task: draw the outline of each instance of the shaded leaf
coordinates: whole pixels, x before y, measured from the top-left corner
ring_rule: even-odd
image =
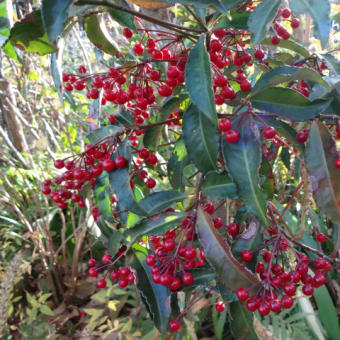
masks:
[[[250,31],[254,34],[252,38],[252,42],[254,45],[260,43],[264,38],[266,34],[267,30],[267,26],[274,18],[278,10],[281,0],[264,0],[254,9],[256,10],[252,11],[248,21],[248,27]]]
[[[310,54],[308,50],[306,48],[292,40],[287,40],[281,39],[279,44],[276,46],[283,48],[288,49],[297,53],[306,58],[310,56]],[[267,45],[272,46],[272,43],[270,38],[266,38],[260,43],[263,45]]]
[[[189,54],[185,70],[186,87],[188,90],[192,103],[197,106],[206,118],[216,125],[217,125],[217,116],[212,85],[210,60],[205,45],[205,37],[203,34]]]
[[[44,27],[50,42],[55,43],[58,37],[62,32],[64,28],[64,25],[67,19],[68,15],[68,10],[73,0],[43,0],[42,3],[41,11]]]
[[[279,115],[283,118],[289,119],[293,121],[305,121],[313,118],[327,109],[330,104],[330,100],[317,100],[311,101],[299,93],[291,89],[287,88],[272,87],[263,90],[257,93],[251,98],[251,102],[255,108]]]
[[[256,140],[253,130],[251,126],[251,122],[247,119],[242,125],[239,131],[241,136],[239,142],[235,143],[229,143],[224,140],[222,148],[225,161],[229,172],[237,187],[240,199],[250,208],[252,212],[260,221],[264,225],[268,225],[266,209],[265,195],[261,190],[259,184],[259,168],[261,164],[261,156],[260,141]]]
[[[339,170],[335,168],[334,163],[335,159],[338,157],[336,145],[331,133],[323,123],[319,122],[313,122],[312,126],[309,133],[305,156],[306,164],[313,195],[316,202],[319,207],[332,221],[340,227],[340,181]]]
[[[111,196],[111,191],[109,177],[108,173],[104,170],[101,175],[96,178],[96,180],[93,192],[94,192],[95,201],[98,208],[101,216],[105,219],[112,222],[114,221],[113,216],[112,209]]]
[[[113,9],[109,8],[111,9],[108,9],[108,12],[112,18],[113,19],[122,26],[124,27],[128,27],[129,28],[135,32],[137,32],[134,23],[134,16],[131,14],[126,12]],[[128,7],[129,7],[127,3],[123,0],[119,0],[118,3],[123,6]]]
[[[137,272],[137,285],[138,291],[150,314],[158,330],[162,333],[168,331],[168,324],[171,312],[171,303],[170,292],[168,288],[159,284],[155,284],[152,279],[152,275],[150,267],[146,265],[145,260],[147,256],[147,250],[139,245],[135,245],[133,251],[134,256],[132,266]]]
[[[329,35],[331,28],[331,22],[329,14],[330,14],[330,5],[329,1],[309,0],[289,0],[290,7],[293,12],[297,14],[304,14],[309,13],[313,19],[314,23],[316,26],[319,38],[324,49],[328,42]]]
[[[115,135],[117,133],[121,130],[121,127],[113,125],[107,125],[109,126],[102,127],[95,130],[88,134],[87,137],[92,145],[93,144],[94,144],[106,137]]]
[[[224,242],[223,238],[217,231],[213,224],[209,215],[207,215],[199,206],[197,213],[196,229],[200,242],[204,249],[204,253],[208,262],[215,271],[219,281],[226,288],[235,291],[242,287],[247,288],[257,282],[257,277],[242,264],[235,259],[228,244]]]
[[[192,161],[201,172],[205,173],[211,170],[216,170],[218,165],[216,165],[218,154],[218,141],[219,137],[217,128],[195,105],[191,105],[185,113],[183,120],[183,136],[185,145],[189,156]]]
[[[226,172],[219,173],[218,171],[211,171],[206,174],[202,183],[202,190],[204,196],[219,198],[224,199],[226,198],[237,199],[237,193],[236,186],[232,180]]]
[[[42,305],[39,309],[41,313],[42,313],[49,316],[54,316],[54,312],[46,305]]]

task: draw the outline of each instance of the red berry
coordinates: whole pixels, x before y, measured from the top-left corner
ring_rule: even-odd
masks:
[[[226,230],[228,234],[229,234],[233,236],[237,235],[239,232],[239,226],[235,223],[230,223],[232,224],[228,225]]]
[[[248,80],[244,80],[240,85],[241,91],[246,92],[250,91],[252,87],[250,82]]]
[[[161,76],[160,72],[156,70],[152,70],[150,74],[150,79],[153,81],[157,81],[159,80]]]
[[[296,138],[298,142],[303,143],[307,141],[308,137],[308,131],[306,130],[302,130],[297,133]]]
[[[170,275],[168,274],[161,274],[160,277],[160,281],[159,283],[164,286],[166,286],[170,285],[170,284],[172,281],[172,279]]]
[[[73,85],[70,83],[66,83],[64,86],[66,91],[70,91],[69,92],[73,91]]]
[[[85,74],[87,71],[86,67],[84,65],[80,65],[78,68],[78,72],[82,74]]]
[[[213,214],[213,213],[215,209],[214,205],[208,202],[206,203],[205,204],[203,208],[205,212],[209,214]]]
[[[295,19],[292,19],[291,23],[291,27],[294,29],[297,29],[295,28],[299,27],[300,23],[300,20],[297,18],[293,18]]]
[[[187,259],[192,259],[196,257],[196,249],[192,248],[186,248],[184,252],[184,257]]]
[[[163,246],[166,251],[170,251],[174,249],[176,246],[176,242],[172,239],[168,239],[164,242]]]
[[[106,281],[105,279],[102,279],[98,280],[96,284],[97,288],[105,288],[106,286]]]
[[[270,301],[270,307],[271,311],[276,312],[276,313],[280,312],[282,308],[282,304],[280,300],[276,299]]]
[[[327,239],[326,235],[322,233],[318,233],[316,237],[317,241],[321,243],[325,242]]]
[[[264,137],[268,139],[272,139],[274,136],[275,138],[276,132],[275,128],[269,126],[265,128],[263,132]]]
[[[189,273],[185,273],[182,277],[182,281],[185,285],[189,285],[193,282],[194,278],[193,274]]]
[[[105,159],[102,164],[103,165],[103,169],[108,172],[110,172],[114,170],[115,168],[115,161],[114,161],[110,159]]]
[[[308,283],[304,285],[302,289],[302,291],[305,295],[309,296],[313,295],[314,291],[314,288],[312,284]]]
[[[129,267],[124,267],[120,268],[119,272],[121,276],[126,277],[131,273],[131,271]]]
[[[291,11],[287,8],[283,10],[281,16],[282,14],[282,17],[287,19],[288,18],[291,16]]]
[[[251,261],[253,256],[252,255],[250,251],[248,250],[243,250],[241,253],[241,259],[245,262],[249,262]]]
[[[156,155],[154,154],[150,154],[147,159],[148,160],[146,160],[149,165],[155,165],[157,163],[158,159]]]
[[[220,313],[224,311],[226,307],[226,305],[224,301],[219,301],[215,303],[215,307],[216,311]]]
[[[257,311],[255,310],[259,307],[259,303],[254,297],[247,300],[246,305],[247,309],[252,312]]]
[[[171,291],[177,291],[181,286],[181,280],[178,278],[174,278],[171,283],[169,287]]]
[[[178,331],[181,327],[180,322],[177,320],[171,320],[169,323],[169,329],[172,331]]]
[[[231,130],[232,126],[230,120],[228,119],[221,119],[218,124],[218,127],[220,131],[226,132],[230,130]]]
[[[143,159],[147,159],[149,157],[150,153],[150,152],[146,147],[145,149],[144,147],[140,149],[138,153],[138,156]]]
[[[217,229],[221,228],[223,224],[223,220],[221,218],[217,217],[213,219],[214,227]]]
[[[150,178],[146,180],[145,184],[147,188],[151,189],[155,187],[156,185],[156,181],[152,178]]]
[[[134,47],[133,49],[136,54],[139,55],[140,55],[144,53],[144,48],[142,44],[141,43],[137,43]]]
[[[128,279],[126,278],[121,278],[118,282],[119,287],[121,288],[125,288],[129,283]]]
[[[151,254],[147,256],[146,260],[145,260],[147,265],[150,266],[154,266],[156,262],[156,258],[155,255]]]
[[[278,45],[280,42],[280,38],[277,36],[273,36],[271,39],[272,44],[274,45]]]
[[[247,300],[249,296],[249,291],[244,288],[239,288],[236,293],[237,296],[239,300],[243,301]]]
[[[282,306],[286,309],[288,309],[292,307],[294,303],[294,301],[292,297],[287,295],[283,295],[285,296],[282,296],[281,300]]]
[[[96,265],[96,260],[94,258],[90,258],[88,261],[88,266],[91,267],[92,267]]]
[[[255,59],[260,60],[262,60],[264,58],[265,54],[264,54],[263,50],[259,49],[257,49],[254,54]]]
[[[96,268],[94,267],[90,267],[92,268],[89,268],[88,274],[90,277],[94,277],[98,276],[99,273],[98,272]]]
[[[171,87],[170,87],[167,85],[161,85],[158,90],[159,95],[164,97],[168,97],[172,95],[172,91]]]
[[[119,271],[115,270],[113,271],[112,271],[110,275],[113,280],[115,280],[119,279],[120,275]]]
[[[286,283],[285,283],[283,288],[286,294],[289,295],[294,295],[296,291],[296,286],[292,283],[288,282]]]
[[[260,315],[263,315],[264,316],[269,314],[270,310],[270,308],[269,304],[265,303],[266,302],[262,302],[258,308],[258,313],[259,311]]]
[[[340,169],[340,157],[338,158],[334,161],[334,164],[335,168]]]
[[[51,193],[51,191],[50,187],[46,186],[44,186],[41,190],[44,195],[47,195]]]
[[[133,35],[133,31],[127,27],[126,26],[123,30],[123,35],[128,39],[130,39]]]
[[[312,285],[313,283],[313,287],[317,288],[321,286],[326,283],[326,278],[324,274],[320,272],[317,272],[314,277],[313,280]]]
[[[230,143],[237,143],[235,142],[239,141],[240,137],[240,133],[233,130],[230,130],[226,132],[225,136],[225,140]]]
[[[105,264],[109,264],[111,261],[112,256],[109,254],[105,254],[102,258],[102,263]]]
[[[54,167],[57,169],[62,169],[64,166],[64,161],[59,159],[57,159],[54,163]]]
[[[122,156],[117,156],[115,160],[115,166],[118,168],[124,168],[127,164],[127,160]]]

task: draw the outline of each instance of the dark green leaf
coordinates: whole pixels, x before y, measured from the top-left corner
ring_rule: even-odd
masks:
[[[119,50],[117,43],[111,38],[110,34],[107,29],[105,22],[102,16],[97,14],[93,14],[86,20],[85,25],[85,30],[88,37],[91,42],[99,49],[106,53],[111,55],[115,55]]]
[[[336,145],[331,133],[323,123],[319,122],[313,122],[309,135],[305,155],[307,170],[308,172],[314,198],[319,207],[332,221],[340,227],[340,181],[339,170],[335,168],[334,163],[335,159],[338,157]]]
[[[111,17],[118,23],[122,26],[124,27],[128,27],[129,28],[135,32],[137,32],[134,23],[134,16],[131,14],[126,12],[113,9],[109,8],[108,11]],[[130,6],[123,0],[119,0],[118,2],[119,4],[128,8]]]
[[[221,284],[228,289],[235,291],[242,287],[247,288],[257,282],[257,277],[242,264],[235,259],[228,244],[223,240],[222,236],[218,233],[211,220],[211,216],[207,215],[199,206],[197,214],[196,230],[200,241],[203,247],[205,256],[208,262],[215,271],[218,278]]]
[[[188,97],[185,95],[179,95],[179,96],[167,98],[163,103],[162,107],[154,123],[165,121],[169,116],[172,113],[177,109],[178,109],[181,104]],[[159,142],[159,138],[163,128],[164,128],[164,125],[151,127],[146,129],[144,136],[143,141],[144,146],[152,150],[157,148]]]
[[[159,284],[155,284],[152,279],[152,275],[150,267],[145,264],[145,260],[147,255],[147,250],[139,245],[134,245],[134,257],[132,265],[137,272],[137,286],[139,294],[141,295],[146,306],[158,330],[162,333],[168,331],[168,325],[171,309],[170,293],[168,288]]]
[[[300,54],[302,56],[306,58],[310,56],[310,54],[308,50],[304,47],[301,45],[297,43],[292,40],[287,40],[281,39],[280,43],[277,46],[293,51]],[[270,38],[266,38],[260,43],[263,45],[267,45],[272,46],[272,43]]]
[[[108,250],[111,255],[116,255],[119,250],[120,249],[123,238],[123,233],[117,230],[118,231],[111,231],[108,241]]]
[[[187,194],[176,191],[162,191],[156,192],[151,194],[139,202],[139,203],[147,213],[151,216],[159,213],[170,207],[173,203],[182,201],[187,198]]]
[[[44,27],[50,42],[55,43],[58,37],[62,32],[64,28],[64,25],[67,19],[68,15],[68,10],[73,0],[43,0],[42,3],[41,11]]]
[[[210,60],[205,45],[205,37],[203,34],[189,54],[185,70],[186,86],[188,90],[192,103],[196,105],[200,110],[212,123],[217,125],[217,116],[212,85]]]
[[[225,288],[224,286],[219,283],[217,283],[217,287],[221,295],[221,297],[226,303],[230,303],[236,301],[238,301],[238,299],[235,293],[230,290]]]
[[[340,75],[340,62],[336,57],[329,53],[321,55],[325,58],[326,62],[326,63],[331,73],[331,74],[336,75]]]
[[[114,112],[114,116],[119,123],[124,126],[130,126],[134,125],[134,123],[132,115],[129,111],[125,110],[124,107],[120,107]]]
[[[205,173],[211,170],[216,170],[217,168],[216,164],[218,155],[218,140],[219,138],[217,128],[204,114],[193,105],[191,105],[185,113],[183,120],[183,135],[184,141],[189,157],[201,172]]]
[[[325,48],[328,42],[329,34],[331,29],[330,10],[330,5],[329,1],[309,0],[290,0],[289,2],[291,10],[295,13],[300,14],[304,14],[309,13],[313,19],[317,29],[318,35],[321,41],[323,48]]]
[[[263,74],[252,89],[252,93],[255,93],[262,89],[286,82],[290,82],[294,80],[303,80],[318,83],[325,87],[325,88],[330,89],[330,87],[326,81],[322,77],[319,73],[309,68],[301,68],[290,66],[281,66],[267,72]]]
[[[251,14],[248,21],[248,27],[251,32],[254,33],[252,40],[253,44],[259,44],[265,37],[267,30],[267,26],[274,18],[278,10],[281,0],[263,0],[255,9]]]
[[[168,212],[161,215],[150,218],[145,218],[136,223],[135,225],[130,228],[126,229],[124,235],[126,240],[131,244],[135,242],[140,237],[144,235],[150,236],[151,235],[156,236],[154,235],[164,234],[168,230],[180,224],[181,220],[185,217],[185,213],[175,212]]]
[[[104,138],[109,136],[113,136],[114,135],[121,130],[121,127],[113,125],[110,125],[100,128],[97,129],[87,135],[87,137],[92,145],[98,142]]]
[[[187,155],[187,151],[185,147],[183,139],[179,139],[176,143],[168,162],[167,167],[169,181],[173,188],[178,190],[183,191],[185,186],[184,179],[184,169],[190,162],[189,156]]]
[[[206,285],[210,282],[208,281],[216,280],[216,275],[213,269],[209,267],[202,267],[200,268],[190,269],[186,271],[192,273],[194,277],[194,280],[191,285],[185,287],[188,288],[195,288],[199,285]]]
[[[15,24],[10,31],[10,35],[8,40],[4,46],[4,49],[9,49],[11,44],[12,45],[21,49],[30,53],[36,53],[42,55],[55,52],[55,46],[49,42],[42,23],[41,12],[38,10],[29,14],[23,19]]]
[[[236,185],[234,184],[232,180],[226,172],[219,173],[218,171],[209,171],[205,176],[202,185],[203,195],[205,196],[219,198],[224,199],[226,198],[237,199]]]
[[[111,198],[111,192],[109,178],[108,174],[105,170],[101,175],[96,178],[96,180],[94,188],[94,194],[96,205],[98,208],[101,216],[105,219],[109,221],[113,222],[113,218]]]
[[[130,185],[130,180],[129,173],[127,167],[122,169],[117,169],[109,173],[110,184],[121,205],[126,209],[138,215],[147,216],[148,214],[138,202],[137,202]]]
[[[289,88],[284,88],[275,87],[271,88],[268,88],[261,91],[256,94],[251,98],[251,102],[255,108],[269,112],[294,121],[305,121],[313,118],[327,109],[330,104],[330,100],[327,101],[323,100],[317,100],[311,101],[303,96],[303,95]]]
[[[260,190],[259,181],[259,170],[261,163],[261,158],[260,141],[256,139],[251,125],[251,121],[247,120],[242,125],[239,131],[241,136],[239,142],[235,143],[229,143],[224,140],[223,143],[223,152],[226,165],[232,178],[237,186],[239,197],[251,210],[263,225],[268,225],[265,197],[264,193]]]
[[[223,16],[216,26],[214,27],[215,29],[222,28],[229,28],[227,27],[233,28],[246,30],[248,29],[248,25],[247,25],[249,17],[251,13],[247,12],[231,11],[230,15],[231,17],[231,21],[227,16]]]
[[[237,301],[232,303],[230,312],[232,319],[230,323],[232,333],[235,339],[250,340],[259,340],[255,332],[253,325],[253,320],[254,316],[253,313],[249,312],[246,307],[245,303]]]

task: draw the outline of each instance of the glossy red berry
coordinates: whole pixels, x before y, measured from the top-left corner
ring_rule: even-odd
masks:
[[[242,92],[246,92],[250,91],[252,87],[250,82],[248,80],[244,80],[240,85],[240,88]]]
[[[294,295],[296,291],[296,286],[292,283],[288,282],[286,283],[285,283],[283,288],[286,294],[289,295]]]
[[[298,28],[300,24],[300,20],[297,18],[293,18],[295,19],[292,19],[291,23],[291,27],[294,29]]]
[[[317,241],[321,243],[325,242],[327,239],[326,235],[322,233],[318,233],[316,236]]]
[[[110,275],[113,280],[116,280],[120,278],[120,274],[118,270],[113,270],[115,271],[112,271]]]
[[[240,137],[240,133],[236,131],[232,130],[230,130],[226,132],[225,136],[225,140],[230,143],[235,143],[239,141]]]
[[[270,301],[270,307],[271,311],[276,313],[280,312],[282,308],[282,304],[280,300],[276,299],[274,299]]]
[[[88,275],[91,277],[95,277],[99,275],[97,274],[99,274],[97,269],[94,267],[90,267],[92,268],[89,268]]]
[[[123,35],[128,39],[130,39],[133,35],[133,31],[127,27],[126,26],[123,30]]]
[[[141,43],[137,43],[134,47],[133,49],[136,54],[139,55],[140,55],[144,53],[144,48],[142,44]]]
[[[150,178],[146,180],[145,184],[147,188],[151,189],[155,187],[156,185],[156,181],[152,178]]]
[[[265,55],[263,51],[264,50],[258,49],[254,52],[254,55],[255,59],[260,60],[262,60],[263,59]]]
[[[204,211],[209,214],[214,214],[212,213],[216,210],[215,209],[214,205],[208,202],[206,203],[205,204],[203,208]]]
[[[336,159],[335,158],[334,164],[335,168],[340,169],[340,157]]]
[[[65,165],[63,160],[57,159],[54,163],[54,167],[57,169],[62,169],[64,166]]]
[[[226,307],[226,305],[224,301],[218,301],[215,303],[215,307],[216,311],[220,313],[224,311]]]
[[[78,72],[82,74],[85,74],[87,71],[86,67],[84,65],[80,65],[78,68]]]
[[[179,321],[177,320],[171,320],[169,323],[169,329],[172,331],[178,331],[181,327],[181,325]]]
[[[280,38],[277,36],[272,36],[271,41],[273,45],[278,45],[280,42]]]
[[[213,219],[214,227],[217,229],[221,228],[223,224],[223,220],[221,218],[217,217]]]
[[[96,265],[96,260],[94,258],[90,258],[88,261],[88,266],[91,267],[92,267]]]
[[[312,284],[308,283],[306,284],[302,287],[302,291],[305,295],[309,296],[313,295],[314,291],[314,288]]]
[[[129,283],[128,279],[126,278],[121,278],[118,282],[119,287],[121,288],[125,288]]]
[[[110,172],[114,170],[115,168],[115,161],[114,161],[110,159],[105,159],[102,164],[103,166],[103,170],[106,170],[104,171]]]
[[[102,263],[105,264],[109,264],[111,261],[112,256],[109,254],[105,254],[102,258]]]
[[[269,305],[270,304],[268,304],[264,302],[262,302],[258,308],[258,310],[259,314],[263,316],[268,315],[271,309]]]
[[[282,17],[287,19],[288,18],[291,16],[291,11],[287,8],[283,10],[281,16],[282,14]]]
[[[263,136],[268,139],[271,139],[275,137],[276,133],[276,131],[274,127],[269,126],[265,128],[263,132]]]
[[[127,160],[122,156],[117,156],[115,160],[115,166],[118,168],[124,168],[127,164]]]
[[[292,297],[287,295],[283,295],[285,296],[282,296],[281,300],[282,306],[286,309],[288,309],[292,307],[294,303],[294,301]]]
[[[237,296],[239,300],[243,301],[247,300],[249,296],[249,291],[244,288],[239,288],[236,293]]]
[[[241,253],[241,259],[245,262],[249,262],[251,261],[253,256],[252,257],[252,253],[248,250],[243,250]]]
[[[324,274],[320,272],[317,272],[314,277],[312,283],[313,287],[317,288],[322,286],[326,282],[326,278]]]
[[[151,254],[147,256],[146,260],[145,260],[147,265],[150,266],[154,266],[156,263],[156,259],[155,255]]]
[[[193,282],[194,278],[193,274],[189,273],[185,273],[182,277],[182,281],[185,285],[189,285]]]
[[[181,280],[178,278],[174,278],[171,283],[169,287],[171,291],[177,291],[181,286]]]
[[[220,131],[226,132],[230,130],[231,130],[232,126],[230,120],[228,119],[220,119],[219,124],[218,122],[218,127]]]
[[[98,280],[96,284],[97,288],[100,288],[101,289],[106,287],[106,281],[105,279],[101,279],[99,280]]]
[[[233,236],[237,235],[239,232],[239,227],[236,223],[232,223],[228,225],[226,230],[228,234],[232,235]]]

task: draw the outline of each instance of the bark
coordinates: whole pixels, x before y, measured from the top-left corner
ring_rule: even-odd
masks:
[[[3,110],[3,114],[8,132],[9,135],[13,144],[18,151],[26,153],[28,152],[28,148],[24,134],[22,126],[17,114],[18,110],[16,101],[11,84],[8,80],[2,78],[0,81],[0,99],[1,109]]]

